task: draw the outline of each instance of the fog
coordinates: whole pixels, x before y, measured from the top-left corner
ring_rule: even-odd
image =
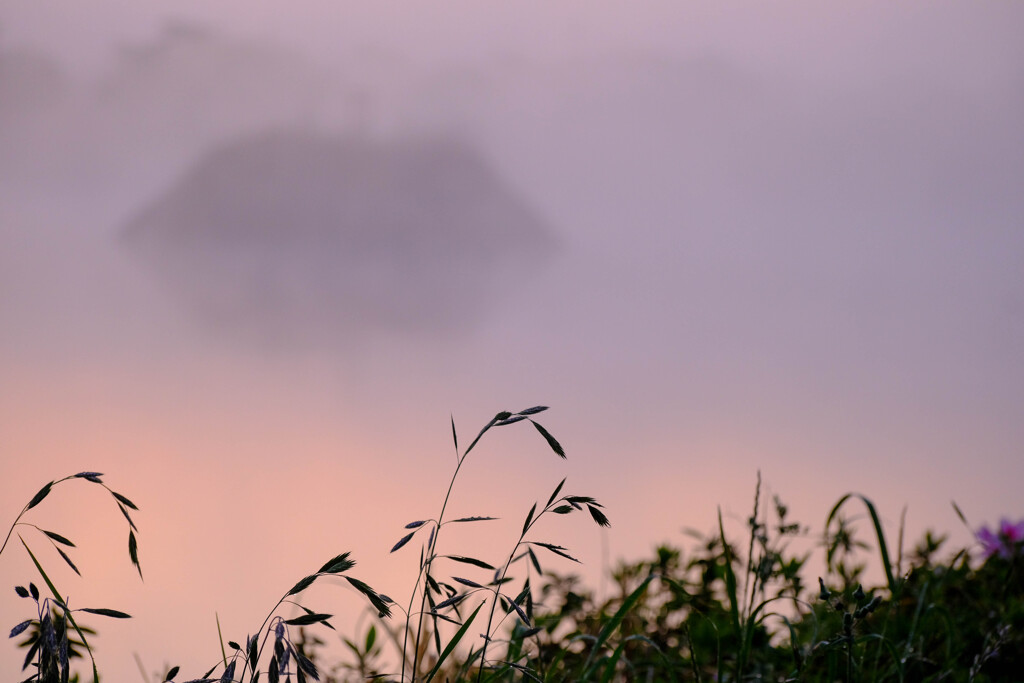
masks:
[[[416,549],[387,556],[404,523],[436,514],[452,467],[451,416],[464,444],[495,412],[550,404],[539,420],[567,447],[563,463],[531,429],[510,426],[488,437],[457,487],[457,513],[502,516],[495,528],[451,541],[502,551],[531,504],[558,484],[603,501],[614,526],[604,534],[583,519],[552,520],[543,532],[576,553],[590,582],[618,557],[637,558],[660,542],[687,544],[682,528],[713,529],[717,504],[738,534],[749,511],[757,472],[817,534],[833,501],[850,490],[874,498],[894,540],[906,505],[908,545],[929,526],[971,542],[949,504],[954,498],[974,525],[1019,513],[1024,373],[1024,127],[1024,10],[1014,5],[661,3],[411,7],[398,3],[305,3],[285,13],[270,3],[90,3],[90,7],[11,0],[0,15],[0,519],[11,520],[45,481],[83,470],[103,471],[110,486],[138,502],[143,584],[128,563],[120,514],[84,481],[58,487],[30,521],[75,539],[80,580],[27,527],[20,530],[77,605],[118,608],[136,615],[131,624],[95,623],[98,666],[113,680],[138,680],[136,653],[148,671],[180,663],[186,676],[199,676],[219,659],[214,612],[232,640],[253,629],[286,588],[339,551],[353,550],[359,576],[394,597],[407,593]],[[0,554],[0,583],[39,582],[18,543]],[[361,622],[358,600],[336,585],[310,597],[310,604]],[[27,603],[5,589],[0,607],[12,626],[25,617]],[[22,659],[12,643],[0,650],[0,667],[12,671]]]

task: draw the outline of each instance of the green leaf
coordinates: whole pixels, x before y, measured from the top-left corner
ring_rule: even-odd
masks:
[[[448,643],[433,667],[424,679],[425,683],[431,682],[446,660],[453,651],[464,636],[483,605],[481,602]]]
[[[897,582],[892,569],[883,528],[875,506],[869,499],[860,494],[848,493],[841,497],[830,512],[827,518],[825,529],[829,530],[832,522],[843,504],[851,497],[859,498],[867,508],[873,524],[875,531],[882,563],[886,576],[888,587],[891,593],[895,594],[898,590]]]
[[[112,494],[117,500],[133,510],[138,510],[138,507],[130,500],[126,497],[119,493],[111,491]]]
[[[508,665],[522,673],[525,677],[537,682],[538,683],[544,683],[543,679],[539,678],[537,672],[527,666],[513,662],[508,662]]]
[[[120,611],[104,608],[81,608],[74,611],[79,611],[114,618],[124,619],[131,618],[131,615]]]
[[[604,644],[620,625],[626,616],[633,608],[646,590],[649,583],[655,578],[656,574],[651,574],[626,598],[611,619],[606,622],[592,646],[586,662],[581,680],[589,680],[598,662],[594,660],[595,655],[600,651]]]
[[[55,532],[49,531],[44,530],[43,533],[55,541],[64,545],[71,547],[76,547],[75,544],[65,537]]]
[[[468,564],[493,571],[495,568],[494,566],[481,560],[469,557],[450,555],[444,555],[440,557],[444,557],[460,563]]]
[[[311,575],[302,579],[298,582],[293,587],[285,596],[289,596],[294,595],[302,591],[311,585],[316,579],[318,575]]]
[[[376,630],[374,625],[371,625],[367,633],[365,641],[365,652],[369,653],[374,645],[376,638]]]
[[[951,501],[952,506],[956,514],[961,521],[964,525],[970,527],[965,515],[955,501]]]
[[[219,613],[215,611],[215,619],[217,627],[218,639],[222,653],[222,663],[226,666],[227,662],[226,651],[224,645],[224,641],[221,626],[219,620]],[[212,669],[203,677],[205,678],[209,676],[213,669]]]
[[[55,482],[52,481],[43,486],[31,500],[27,506],[26,511],[36,506],[49,494],[52,487]]]
[[[725,535],[720,506],[718,509],[718,517],[720,536],[723,546],[723,555],[725,562],[725,575],[727,594],[729,601],[729,609],[732,623],[737,637],[740,636],[739,606],[737,595],[737,583],[735,574],[732,565],[732,557],[731,550]]]
[[[565,460],[566,456],[564,450],[557,440],[541,425],[535,421],[531,420],[537,430],[545,439],[554,452]]]
[[[69,611],[65,611],[68,621],[74,628],[90,657],[92,668],[94,683],[99,680],[99,675],[92,652],[85,635],[74,619],[73,614]],[[19,535],[19,539],[22,543],[40,574],[46,583],[52,594],[57,601],[63,602],[59,592],[46,574],[41,565],[29,547]]]

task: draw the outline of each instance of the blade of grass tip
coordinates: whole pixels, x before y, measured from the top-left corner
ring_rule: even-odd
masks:
[[[607,661],[604,672],[601,678],[601,683],[610,683],[612,680],[615,673],[615,668],[618,662],[621,658],[625,647],[628,641],[623,641],[615,650],[612,655]]]
[[[75,620],[70,610],[64,610],[68,620],[75,629],[89,655],[92,667],[94,683],[98,683],[99,679],[98,672],[91,648],[88,643],[85,635]],[[47,586],[56,600],[63,604],[64,600],[46,573],[29,547],[19,534],[19,539],[25,548]]]
[[[222,652],[222,661],[225,667],[227,666],[226,651],[223,638],[221,627],[219,620],[219,614],[215,610],[215,615],[216,623],[220,645]]]
[[[955,501],[951,501],[951,504],[954,510],[958,517],[965,526],[970,530],[970,525],[964,514],[958,505]]]
[[[588,680],[593,673],[594,669],[597,665],[595,655],[608,639],[618,628],[625,617],[638,601],[646,590],[648,585],[657,575],[651,574],[630,594],[612,617],[604,626],[595,641],[584,665],[584,672],[580,680]]]
[[[727,592],[730,604],[730,615],[737,637],[740,637],[739,607],[737,597],[737,586],[735,574],[732,567],[732,557],[731,550],[725,535],[721,510],[719,506],[718,511],[718,519],[720,535],[723,546],[723,556],[725,560],[725,575]]]
[[[852,497],[856,496],[864,503],[872,520],[878,542],[879,550],[889,589],[891,594],[895,594],[898,588],[896,580],[893,573],[883,528],[874,504],[866,497],[860,494],[849,493],[842,496],[833,507],[827,518],[825,528],[827,532],[843,504]]]
[[[744,631],[742,635],[742,639],[739,661],[741,668],[745,668],[746,662],[753,648],[753,639],[755,632],[757,626],[761,623],[763,619],[772,614],[785,618],[784,616],[778,613],[768,613],[766,610],[768,605],[777,601],[788,600],[789,596],[780,595],[775,597],[766,599],[758,604],[751,612],[744,624]],[[761,616],[761,611],[765,611],[765,615]]]
[[[907,507],[905,504],[901,511],[899,529],[897,543],[897,551],[896,574],[902,577],[903,555],[904,545],[905,523],[907,511]]]
[[[149,678],[146,672],[146,668],[143,663],[140,656],[137,652],[133,652],[133,657],[144,682],[145,683],[149,683]]]
[[[557,496],[563,488],[566,478],[563,478],[554,490],[548,500],[545,507],[549,507],[555,500]]]
[[[537,507],[536,501],[531,508],[527,516],[523,527],[522,534],[525,535],[529,529],[531,523]]]
[[[434,666],[428,673],[424,681],[428,683],[433,679],[445,661],[450,655],[464,636],[482,607],[484,603],[481,603],[469,616],[446,646]]]

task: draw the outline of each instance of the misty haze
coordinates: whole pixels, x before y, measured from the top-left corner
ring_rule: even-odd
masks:
[[[844,8],[795,1],[759,7],[651,1],[635,9],[600,3],[562,8],[541,2],[486,8],[460,0],[438,11],[321,1],[285,14],[265,3],[163,3],[127,8],[108,0],[91,9],[48,0],[14,0],[0,12],[0,494],[9,518],[42,482],[82,470],[107,471],[137,502],[146,585],[124,568],[122,537],[109,564],[74,507],[92,505],[86,496],[55,509],[80,527],[82,579],[62,577],[77,595],[92,589],[135,616],[129,636],[102,622],[99,657],[115,681],[139,677],[132,651],[149,665],[220,658],[209,595],[230,633],[243,633],[261,608],[240,596],[272,594],[327,552],[349,549],[384,593],[404,591],[411,570],[388,553],[401,526],[434,510],[452,464],[450,419],[464,442],[497,411],[551,405],[543,420],[566,448],[568,460],[538,455],[537,433],[504,428],[469,467],[459,514],[502,517],[478,539],[483,547],[522,525],[521,501],[545,497],[559,480],[604,502],[613,527],[566,530],[584,578],[594,583],[617,558],[636,558],[661,542],[685,545],[682,528],[716,529],[716,506],[736,529],[745,523],[756,471],[816,530],[839,495],[857,490],[873,497],[893,538],[906,504],[908,539],[931,526],[973,539],[948,505],[954,498],[974,524],[1019,513],[1024,427],[1024,80],[1023,5],[990,7],[868,2]],[[19,547],[0,556],[0,574],[11,586],[36,572]],[[237,548],[263,547],[275,543],[256,572]],[[14,671],[22,656],[13,645],[0,650],[0,669]],[[0,612],[11,615],[25,606],[4,588]],[[170,649],[156,633],[198,632]]]

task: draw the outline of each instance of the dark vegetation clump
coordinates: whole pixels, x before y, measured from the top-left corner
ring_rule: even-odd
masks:
[[[600,526],[611,525],[601,504],[591,496],[564,493],[564,478],[544,501],[533,502],[508,553],[497,560],[449,551],[440,541],[451,524],[485,524],[494,518],[478,516],[447,519],[445,514],[460,471],[483,436],[492,429],[529,422],[554,454],[566,458],[562,444],[535,418],[546,406],[496,414],[462,451],[452,420],[456,465],[438,515],[409,521],[391,550],[395,553],[419,546],[417,577],[403,605],[349,574],[355,563],[348,552],[339,553],[289,588],[254,632],[237,641],[221,639],[221,660],[201,668],[201,677],[188,679],[174,665],[163,680],[195,683],[392,681],[396,682],[626,681],[991,682],[1020,680],[1024,666],[1024,523],[1002,522],[998,530],[980,529],[975,535],[983,552],[973,560],[967,548],[938,559],[947,538],[930,532],[905,555],[901,530],[894,559],[874,504],[861,494],[844,495],[827,514],[822,542],[827,573],[808,586],[806,567],[810,554],[792,551],[791,541],[808,533],[777,496],[765,504],[759,472],[752,511],[743,540],[728,539],[719,510],[717,530],[689,549],[660,546],[650,558],[615,568],[612,596],[601,600],[574,575],[544,568],[578,561],[569,549],[538,534],[540,519],[582,512]],[[83,472],[47,483],[22,509],[6,535],[1,554],[15,535],[32,560],[46,591],[29,582],[14,588],[32,607],[9,634],[26,652],[22,671],[8,673],[7,680],[47,683],[80,682],[83,673],[71,671],[76,660],[90,659],[85,680],[101,680],[88,639],[96,632],[78,622],[86,615],[125,619],[131,616],[115,609],[76,607],[55,585],[21,533],[49,543],[61,560],[80,573],[69,554],[76,545],[67,537],[22,520],[61,483],[80,480],[106,488],[127,521],[129,559],[142,578],[132,500],[106,486],[99,472]],[[339,636],[330,621],[333,615],[300,604],[300,593],[324,576],[339,577],[364,597],[373,620],[359,636]],[[321,652],[326,638],[338,638],[348,650],[342,661],[328,661]],[[856,524],[870,521],[870,542],[863,541]],[[873,573],[883,577],[873,585],[864,585]]]

